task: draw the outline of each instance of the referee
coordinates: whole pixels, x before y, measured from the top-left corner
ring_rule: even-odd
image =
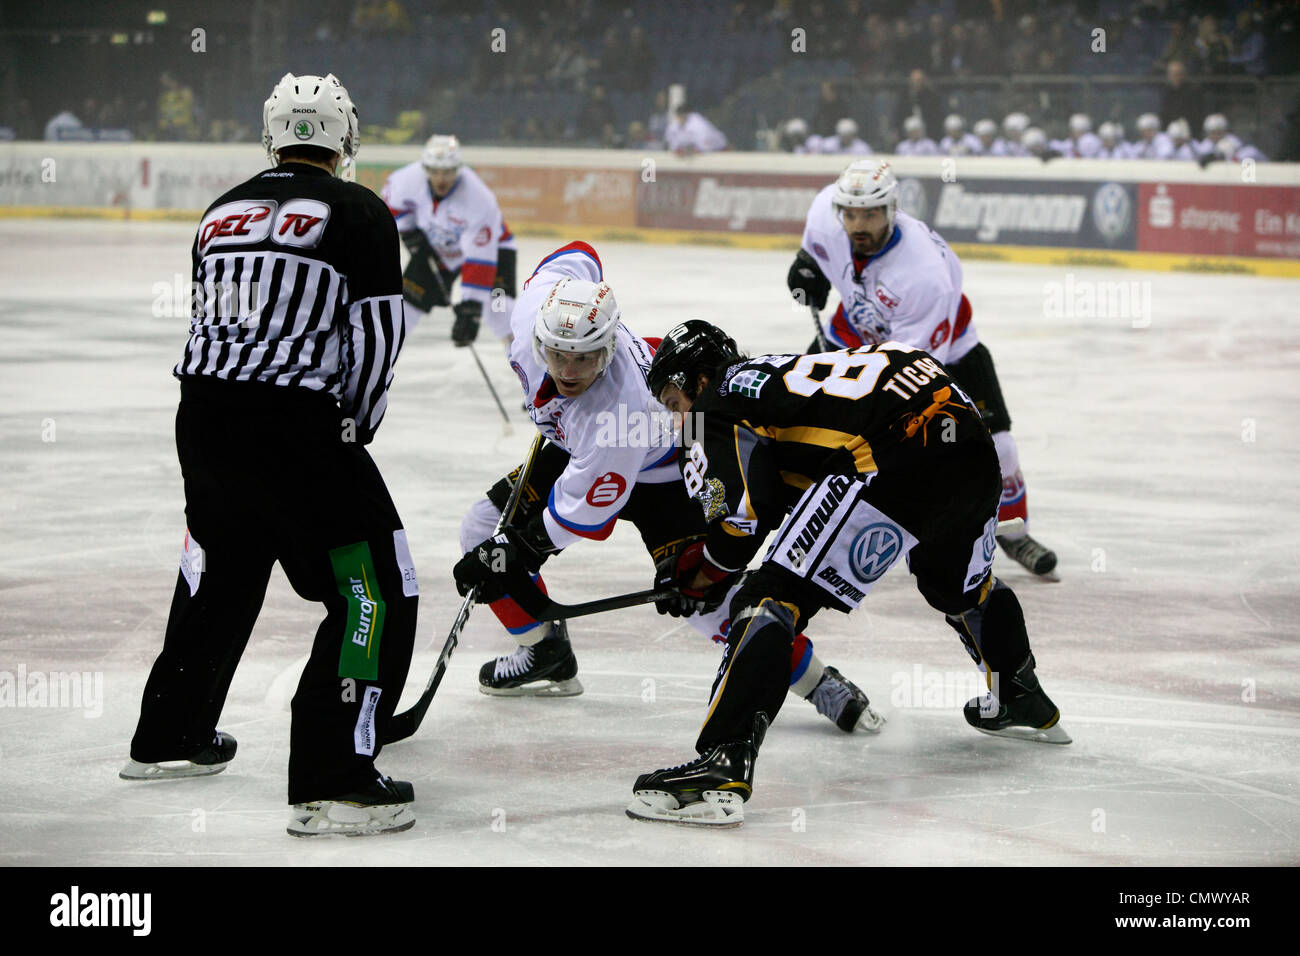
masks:
[[[295,592],[326,608],[292,704],[288,791],[291,835],[359,835],[406,829],[414,824],[412,785],[379,775],[374,763],[409,670],[419,593],[402,523],[378,469],[366,450],[383,416],[394,367],[405,336],[398,234],[385,204],[368,189],[335,177],[351,166],[359,143],[356,110],[337,78],[285,74],[264,105],[263,143],[274,166],[224,194],[205,212],[192,249],[194,304],[189,341],[175,372],[182,386],[175,433],[185,489],[187,533],[162,651],[151,668],[124,778],[137,781],[219,773],[235,755],[236,741],[216,728],[230,684],[261,607],[273,564],[279,561]]]

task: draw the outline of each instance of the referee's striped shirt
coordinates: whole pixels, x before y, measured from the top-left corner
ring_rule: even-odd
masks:
[[[193,247],[193,303],[190,338],[174,373],[178,376],[204,376],[233,381],[259,381],[281,386],[327,392],[338,400],[345,419],[352,419],[363,441],[369,441],[384,415],[393,370],[407,331],[401,291],[399,241],[394,222],[382,200],[363,186],[337,180],[324,169],[290,162],[260,174],[219,198],[203,217]]]

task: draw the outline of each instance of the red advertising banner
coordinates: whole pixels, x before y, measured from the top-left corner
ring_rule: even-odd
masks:
[[[1213,256],[1239,256],[1269,258],[1300,258],[1300,188],[1246,185],[1237,186],[1166,183],[1141,183],[1139,187],[1138,212],[1138,251]]]

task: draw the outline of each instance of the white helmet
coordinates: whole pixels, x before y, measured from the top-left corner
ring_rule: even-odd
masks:
[[[307,145],[324,148],[341,156],[340,176],[351,166],[359,148],[359,131],[356,109],[346,90],[333,74],[322,77],[311,75],[296,76],[286,72],[263,105],[263,144],[270,162],[277,163],[275,153],[288,146]]]
[[[838,179],[835,185],[832,202],[835,207],[869,208],[886,206],[889,227],[891,231],[894,225],[898,198],[898,182],[887,161],[865,159],[856,161],[848,166]]]
[[[455,135],[433,135],[427,141],[422,152],[420,161],[422,166],[428,170],[442,169],[447,170],[455,170],[460,168],[463,164],[459,141]]]
[[[1116,123],[1112,121],[1105,121],[1098,128],[1098,134],[1103,142],[1112,145],[1122,138],[1122,128]]]
[[[600,371],[604,370],[613,356],[621,314],[611,287],[604,280],[598,283],[566,276],[556,283],[538,310],[534,324],[533,350],[540,363],[546,367],[545,349],[573,353],[602,352]]]
[[[1076,135],[1081,135],[1092,130],[1092,123],[1090,118],[1087,114],[1079,113],[1075,113],[1069,119],[1068,124],[1071,134]]]
[[[1225,133],[1215,144],[1215,152],[1224,159],[1231,160],[1234,158],[1237,152],[1243,145],[1241,140],[1232,133]]]
[[[1182,118],[1178,118],[1171,122],[1166,129],[1166,133],[1171,139],[1184,141],[1189,140],[1191,135],[1189,122]]]
[[[965,123],[964,119],[961,115],[953,113],[948,115],[944,121],[944,128],[946,133],[953,138],[959,137],[965,128]]]
[[[1136,126],[1139,131],[1154,131],[1159,130],[1160,121],[1156,114],[1148,112],[1140,115],[1136,122]]]
[[[910,135],[911,133],[916,132],[919,136],[923,136],[925,132],[925,125],[922,119],[915,115],[911,115],[905,118],[903,125],[904,132]]]
[[[1225,115],[1220,113],[1216,113],[1208,116],[1204,119],[1203,126],[1203,131],[1207,136],[1212,132],[1227,133],[1229,126],[1228,121]]]
[[[1007,115],[1003,121],[1003,130],[1005,135],[1010,139],[1018,140],[1029,126],[1029,117],[1024,112],[1014,112]]]
[[[806,139],[808,133],[808,126],[805,120],[796,116],[787,121],[784,126],[784,134],[792,138]]]
[[[1021,142],[1024,147],[1031,152],[1045,150],[1048,144],[1046,136],[1043,130],[1037,127],[1030,127],[1023,131]]]
[[[842,118],[836,123],[835,130],[836,136],[842,139],[847,139],[851,140],[857,136],[858,132],[858,127],[855,121],[850,118]]]
[[[976,136],[982,138],[991,138],[996,137],[997,131],[997,125],[992,119],[986,118],[978,121],[973,128],[973,131]]]

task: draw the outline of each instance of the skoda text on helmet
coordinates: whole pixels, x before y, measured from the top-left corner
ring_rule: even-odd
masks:
[[[463,164],[460,145],[457,137],[453,135],[434,135],[429,138],[423,149],[420,161],[422,166],[427,170],[459,170]]]
[[[604,371],[613,356],[621,314],[611,287],[604,280],[598,283],[566,276],[556,283],[538,310],[534,324],[533,348],[538,361],[554,374],[549,353],[598,353],[597,374]]]
[[[697,381],[700,374],[711,375],[722,366],[740,360],[741,356],[734,340],[722,330],[701,319],[690,319],[669,331],[657,350],[647,375],[647,385],[653,397],[659,401],[664,390],[669,384],[677,386],[692,403],[698,395]]]
[[[860,160],[853,163],[844,171],[836,182],[832,202],[836,209],[886,207],[888,222],[888,234],[892,233],[895,222],[898,194],[898,183],[888,162],[879,160]]]
[[[360,146],[357,112],[346,90],[333,74],[322,77],[311,75],[296,76],[287,72],[276,85],[264,104],[262,141],[270,162],[277,163],[276,153],[287,146],[308,145],[323,148],[339,155],[341,159],[339,174],[343,175],[353,163]]]

